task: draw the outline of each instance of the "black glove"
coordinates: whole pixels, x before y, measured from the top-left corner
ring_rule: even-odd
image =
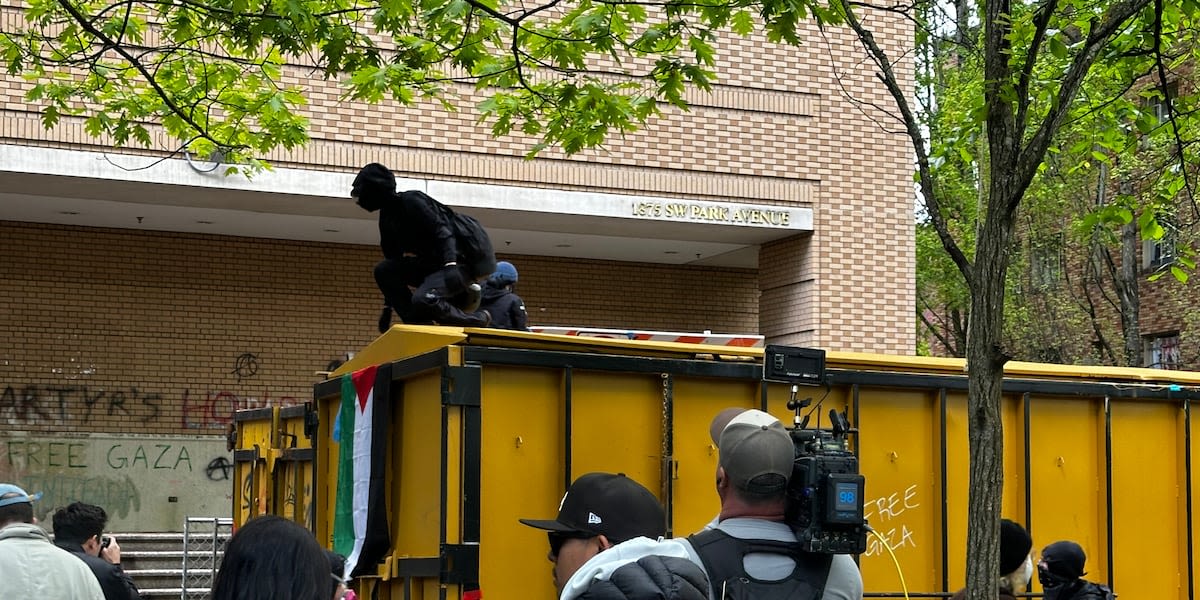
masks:
[[[460,293],[466,289],[466,283],[464,278],[462,272],[457,265],[448,265],[443,268],[443,278],[445,285],[445,293],[449,296]]]

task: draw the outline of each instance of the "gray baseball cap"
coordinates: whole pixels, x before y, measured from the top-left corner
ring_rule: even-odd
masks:
[[[764,494],[783,491],[791,477],[795,452],[790,436],[780,421],[769,414],[754,408],[735,415],[721,431],[718,442],[720,465],[733,486],[739,489]]]

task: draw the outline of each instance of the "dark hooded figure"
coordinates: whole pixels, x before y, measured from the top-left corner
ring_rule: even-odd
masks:
[[[477,285],[473,291],[468,288],[476,274],[467,273],[458,264],[457,244],[448,218],[422,194],[415,192],[396,192],[396,179],[387,167],[373,162],[362,168],[355,179],[351,194],[359,206],[370,212],[379,212],[380,243],[384,258],[374,269],[375,280],[386,302],[379,320],[379,331],[384,333],[390,324],[393,310],[405,324],[433,323],[470,326],[486,326],[491,320],[487,312],[476,310],[481,295]]]
[[[1038,565],[1038,578],[1043,588],[1045,600],[1108,600],[1116,597],[1109,588],[1081,579],[1085,574],[1086,555],[1080,545],[1071,541],[1058,541],[1043,548]]]
[[[492,320],[491,327],[521,331],[528,331],[526,308],[522,299],[513,291],[513,287],[518,280],[518,272],[512,264],[506,261],[497,262],[496,270],[485,283],[483,289],[482,308],[490,314]]]

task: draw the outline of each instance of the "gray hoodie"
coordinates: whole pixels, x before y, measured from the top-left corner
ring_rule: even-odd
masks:
[[[11,523],[0,529],[0,598],[51,600],[105,600],[97,579],[86,564],[70,553],[54,545],[45,531],[35,524]]]

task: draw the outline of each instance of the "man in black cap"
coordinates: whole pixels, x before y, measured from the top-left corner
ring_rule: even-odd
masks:
[[[1082,547],[1075,542],[1063,540],[1050,544],[1043,549],[1037,567],[1039,581],[1043,587],[1045,600],[1111,600],[1116,596],[1108,587],[1084,580],[1086,556]]]
[[[482,291],[476,281],[488,277],[491,273],[475,273],[470,264],[459,264],[459,249],[450,220],[429,197],[419,192],[408,191],[397,193],[395,177],[385,165],[371,163],[362,168],[354,180],[351,195],[360,207],[370,212],[379,211],[380,244],[385,259],[376,265],[373,273],[386,302],[378,323],[381,334],[390,326],[393,309],[404,323],[422,323],[435,322],[448,325],[487,326],[491,316],[485,311],[477,310]]]
[[[703,572],[688,560],[687,555],[677,546],[662,546],[658,541],[666,532],[666,517],[662,506],[649,490],[624,475],[597,472],[585,474],[573,482],[562,499],[557,517],[552,520],[519,519],[522,523],[549,532],[549,560],[554,564],[554,581],[560,600],[704,600],[708,598],[708,585]]]

